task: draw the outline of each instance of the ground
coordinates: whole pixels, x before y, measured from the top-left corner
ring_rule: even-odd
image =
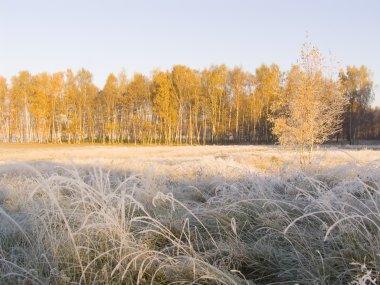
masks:
[[[11,284],[155,284],[181,283],[206,284],[296,284],[346,284],[362,278],[375,278],[379,267],[380,241],[380,149],[321,147],[315,152],[312,164],[300,167],[297,151],[274,146],[193,146],[169,147],[159,146],[43,145],[1,144],[0,150],[0,283]]]

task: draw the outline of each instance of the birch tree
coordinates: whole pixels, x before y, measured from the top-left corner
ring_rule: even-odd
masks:
[[[0,129],[3,141],[5,140],[9,141],[8,135],[9,133],[9,106],[8,89],[7,82],[5,78],[1,76],[0,77],[0,124]]]
[[[30,101],[32,94],[32,75],[27,71],[21,71],[18,76],[13,76],[11,80],[12,82],[12,87],[10,91],[13,105],[12,112],[12,117],[17,134],[15,134],[17,141],[26,142],[31,142],[31,122],[30,105]]]
[[[340,91],[338,83],[326,76],[322,56],[317,48],[312,48],[306,43],[301,52],[301,60],[299,65],[294,65],[288,74],[283,94],[279,98],[274,105],[271,119],[274,123],[273,134],[277,136],[280,144],[295,147],[300,151],[300,159],[301,165],[311,161],[314,146],[324,142],[341,129],[342,117],[347,101]]]
[[[160,120],[160,124],[161,132],[164,137],[164,142],[167,144],[172,143],[175,131],[175,125],[177,121],[178,113],[178,102],[175,95],[170,73],[166,72],[158,71],[153,76],[153,85],[154,103],[155,111],[157,115]]]
[[[132,79],[129,83],[127,87],[127,93],[124,99],[124,103],[129,113],[129,132],[130,132],[135,144],[139,142],[145,143],[152,140],[156,135],[154,131],[152,111],[152,107],[150,87],[150,82],[146,77],[139,73],[135,73]]]
[[[262,107],[262,116],[261,125],[262,133],[261,135],[266,143],[269,143],[271,141],[270,136],[270,120],[268,120],[270,117],[270,112],[272,105],[277,99],[280,93],[280,89],[281,85],[282,75],[278,65],[273,64],[270,66],[263,65],[256,69],[255,78],[255,96],[261,101]]]
[[[244,108],[243,104],[245,95],[246,73],[240,68],[236,67],[231,71],[229,72],[228,79],[228,84],[230,96],[230,107],[228,125],[228,129],[232,128],[231,124],[232,122],[232,111],[234,108],[234,125],[233,127],[234,139],[240,142],[242,136],[239,132],[242,126],[242,117]]]
[[[341,85],[344,93],[349,103],[347,106],[345,121],[347,127],[348,139],[351,144],[355,144],[357,139],[358,129],[361,123],[361,120],[364,116],[364,112],[366,108],[368,108],[373,98],[373,83],[370,77],[368,69],[364,66],[358,68],[354,66],[347,66],[346,73],[342,70],[339,75]]]
[[[119,128],[119,125],[117,123],[117,104],[118,96],[119,92],[117,79],[115,75],[111,73],[108,77],[105,85],[103,89],[102,95],[104,96],[104,104],[105,112],[104,117],[105,115],[104,121],[106,122],[105,127],[108,139],[109,142],[114,143],[116,139],[116,132]]]
[[[179,108],[178,113],[178,142],[182,143],[185,130],[186,128],[187,132],[187,138],[190,142],[191,145],[193,141],[193,134],[194,130],[193,123],[193,112],[198,110],[196,97],[197,93],[200,89],[199,82],[195,73],[192,69],[182,65],[177,65],[173,67],[172,74],[173,85],[175,93],[175,97],[178,103]],[[187,128],[184,127],[186,123]]]

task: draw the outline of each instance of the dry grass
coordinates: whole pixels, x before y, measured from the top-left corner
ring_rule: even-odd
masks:
[[[320,149],[316,153],[314,162],[301,170],[297,164],[297,153],[275,147],[227,146],[186,147],[52,146],[33,148],[25,146],[6,146],[0,148],[0,284],[296,284],[346,284],[362,276],[374,281],[380,261],[380,195],[379,150]]]

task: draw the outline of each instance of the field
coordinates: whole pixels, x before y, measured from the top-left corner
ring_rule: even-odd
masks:
[[[316,151],[312,163],[301,168],[296,151],[271,146],[198,146],[166,147],[22,145],[0,145],[0,284],[377,284],[380,264],[380,149],[321,148]]]

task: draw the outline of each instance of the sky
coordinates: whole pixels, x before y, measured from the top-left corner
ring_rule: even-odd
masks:
[[[337,71],[349,65],[365,65],[371,70],[375,88],[375,97],[374,106],[380,106],[380,0],[263,0],[259,1],[251,0],[142,0],[138,1],[98,0],[0,0],[0,74],[9,79],[23,69],[33,73],[65,71],[68,67],[74,70],[85,68],[93,73],[95,84],[101,88],[110,72],[117,73],[123,70],[131,77],[135,71],[150,75],[152,70],[159,68],[165,70],[177,64],[183,64],[196,69],[202,69],[214,64],[225,64],[230,67],[239,66],[252,73],[262,64],[277,63],[284,72],[293,64],[297,63],[302,45],[307,40],[320,49],[323,55],[333,63]]]

